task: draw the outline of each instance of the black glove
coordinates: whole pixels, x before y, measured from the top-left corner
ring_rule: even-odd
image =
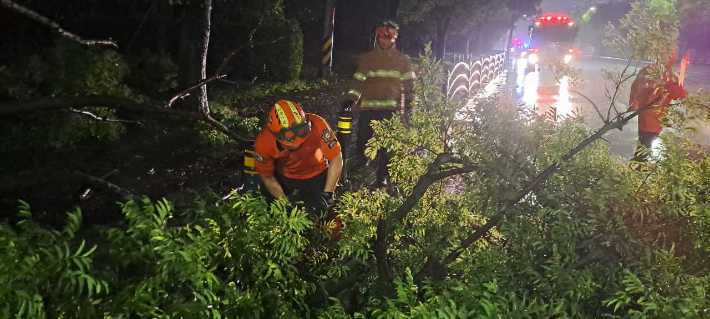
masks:
[[[341,110],[345,111],[349,111],[353,109],[355,105],[355,102],[348,100],[346,100],[341,103]]]
[[[333,192],[321,192],[318,196],[317,202],[315,203],[314,207],[318,212],[322,213],[326,213],[329,211],[334,207],[334,196]]]

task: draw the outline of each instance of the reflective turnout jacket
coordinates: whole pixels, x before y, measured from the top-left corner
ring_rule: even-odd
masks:
[[[664,73],[662,79],[657,83],[647,78],[650,72],[650,67],[646,66],[640,71],[632,85],[630,95],[629,105],[631,109],[639,109],[648,106],[651,102],[657,101],[654,105],[638,114],[638,124],[639,130],[647,132],[660,133],[663,129],[662,119],[667,113],[671,100],[683,99],[686,95],[686,91],[677,83],[677,78],[671,73]]]
[[[413,89],[413,81],[415,77],[410,57],[397,51],[395,46],[387,50],[383,50],[377,46],[374,50],[361,56],[357,70],[350,85],[346,98],[351,101],[356,101],[362,96],[361,110],[402,110],[401,97],[403,92],[406,98],[410,100]]]

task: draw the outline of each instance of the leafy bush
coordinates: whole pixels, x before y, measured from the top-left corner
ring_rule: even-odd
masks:
[[[1,275],[0,308],[4,317],[31,318],[57,317],[72,318],[104,317],[117,318],[141,317],[226,318],[244,317],[259,318],[298,318],[307,311],[303,298],[316,289],[311,271],[318,265],[318,255],[308,250],[313,224],[304,212],[279,202],[269,205],[262,199],[238,196],[226,202],[208,196],[196,203],[195,208],[179,213],[165,200],[154,203],[147,199],[129,201],[121,205],[127,224],[125,228],[112,228],[102,232],[99,238],[78,239],[82,218],[79,211],[69,214],[69,224],[61,231],[43,229],[30,219],[29,207],[24,202],[19,215],[24,219],[16,226],[0,225],[0,265]],[[89,249],[87,241],[98,243]]]
[[[292,21],[284,19],[275,19],[269,22],[269,34],[274,37],[286,36],[287,38],[263,48],[258,49],[260,58],[264,64],[268,74],[268,78],[274,81],[289,83],[300,79],[303,62],[303,34],[299,25],[296,21]]]
[[[210,106],[210,110],[213,117],[232,130],[239,132],[243,132],[246,137],[249,138],[255,139],[259,131],[259,117],[245,117],[241,115],[237,111],[222,103],[216,102],[211,102]],[[199,134],[204,142],[212,145],[219,146],[232,145],[236,143],[232,138],[206,124],[202,124]]]
[[[15,64],[5,67],[0,67],[0,97],[12,99],[24,99],[38,97],[50,97],[102,95],[125,97],[131,92],[123,82],[124,77],[128,74],[129,68],[123,59],[117,52],[109,50],[103,51],[88,50],[76,44],[65,41],[60,41],[45,52],[33,55]],[[88,141],[115,141],[123,131],[123,126],[119,123],[97,122],[84,116],[65,112],[33,119],[26,122],[3,122],[0,128],[4,137],[0,145],[0,149],[10,151],[21,149],[54,149],[75,147],[78,143]],[[116,117],[113,110],[98,107],[90,110],[97,117],[107,118]]]
[[[131,73],[127,81],[132,87],[145,93],[153,94],[166,92],[175,88],[177,84],[176,80],[177,76],[178,66],[174,64],[170,57],[167,53],[154,54],[146,49],[131,61]]]

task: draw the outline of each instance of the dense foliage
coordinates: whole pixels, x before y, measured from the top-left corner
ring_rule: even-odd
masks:
[[[552,123],[527,110],[508,105],[495,98],[473,100],[468,103],[449,102],[441,92],[444,71],[428,48],[417,69],[415,113],[405,122],[397,116],[374,124],[377,137],[367,145],[370,157],[383,147],[393,154],[390,186],[378,190],[358,189],[342,192],[336,211],[346,226],[334,237],[330,232],[331,223],[309,219],[307,212],[281,201],[268,205],[261,196],[233,194],[227,199],[205,192],[192,201],[178,204],[133,197],[119,204],[126,222],[107,228],[83,228],[79,209],[67,214],[67,225],[50,230],[34,221],[28,204],[21,202],[18,219],[0,224],[0,308],[3,317],[32,318],[429,318],[705,318],[710,317],[710,158],[686,140],[682,133],[690,120],[698,120],[710,103],[707,93],[692,94],[684,105],[674,103],[669,124],[677,132],[664,135],[663,154],[633,168],[611,153],[607,144],[584,125],[584,119],[575,117]],[[610,44],[634,57],[667,58],[666,46],[674,41],[678,31],[673,21],[653,22],[645,5],[635,5],[619,29],[610,29]],[[606,126],[634,111],[616,110],[616,117],[603,119]],[[627,76],[622,72],[608,80],[619,81]],[[224,118],[240,119],[224,110]]]

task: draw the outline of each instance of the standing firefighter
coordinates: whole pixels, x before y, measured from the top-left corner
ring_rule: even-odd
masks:
[[[290,101],[280,100],[272,108],[268,114],[266,127],[262,129],[255,142],[255,169],[262,179],[267,190],[275,199],[299,200],[304,202],[304,206],[312,213],[326,213],[333,205],[333,194],[338,182],[343,165],[340,145],[335,135],[325,120],[319,116],[304,112],[299,104]]]
[[[389,118],[396,114],[401,114],[407,119],[411,111],[411,102],[413,98],[413,81],[415,77],[410,57],[397,51],[395,43],[398,36],[399,26],[391,21],[385,21],[376,29],[377,41],[374,50],[363,55],[359,60],[358,67],[346,96],[343,106],[345,110],[353,108],[354,104],[362,97],[362,102],[359,114],[356,149],[357,154],[355,167],[362,167],[366,164],[365,150],[366,144],[373,134],[370,121]],[[390,157],[383,149],[377,155],[377,179],[374,187],[382,187],[388,177],[387,165]]]
[[[653,142],[659,135],[663,129],[663,125],[662,118],[667,114],[671,100],[684,99],[687,93],[678,82],[673,72],[673,66],[678,56],[677,49],[672,49],[670,60],[660,67],[663,69],[660,80],[655,81],[649,78],[653,65],[642,68],[632,85],[629,104],[631,109],[639,109],[646,108],[638,116],[638,133],[640,146],[636,150],[632,161],[642,162],[647,160],[647,153],[652,147]]]

